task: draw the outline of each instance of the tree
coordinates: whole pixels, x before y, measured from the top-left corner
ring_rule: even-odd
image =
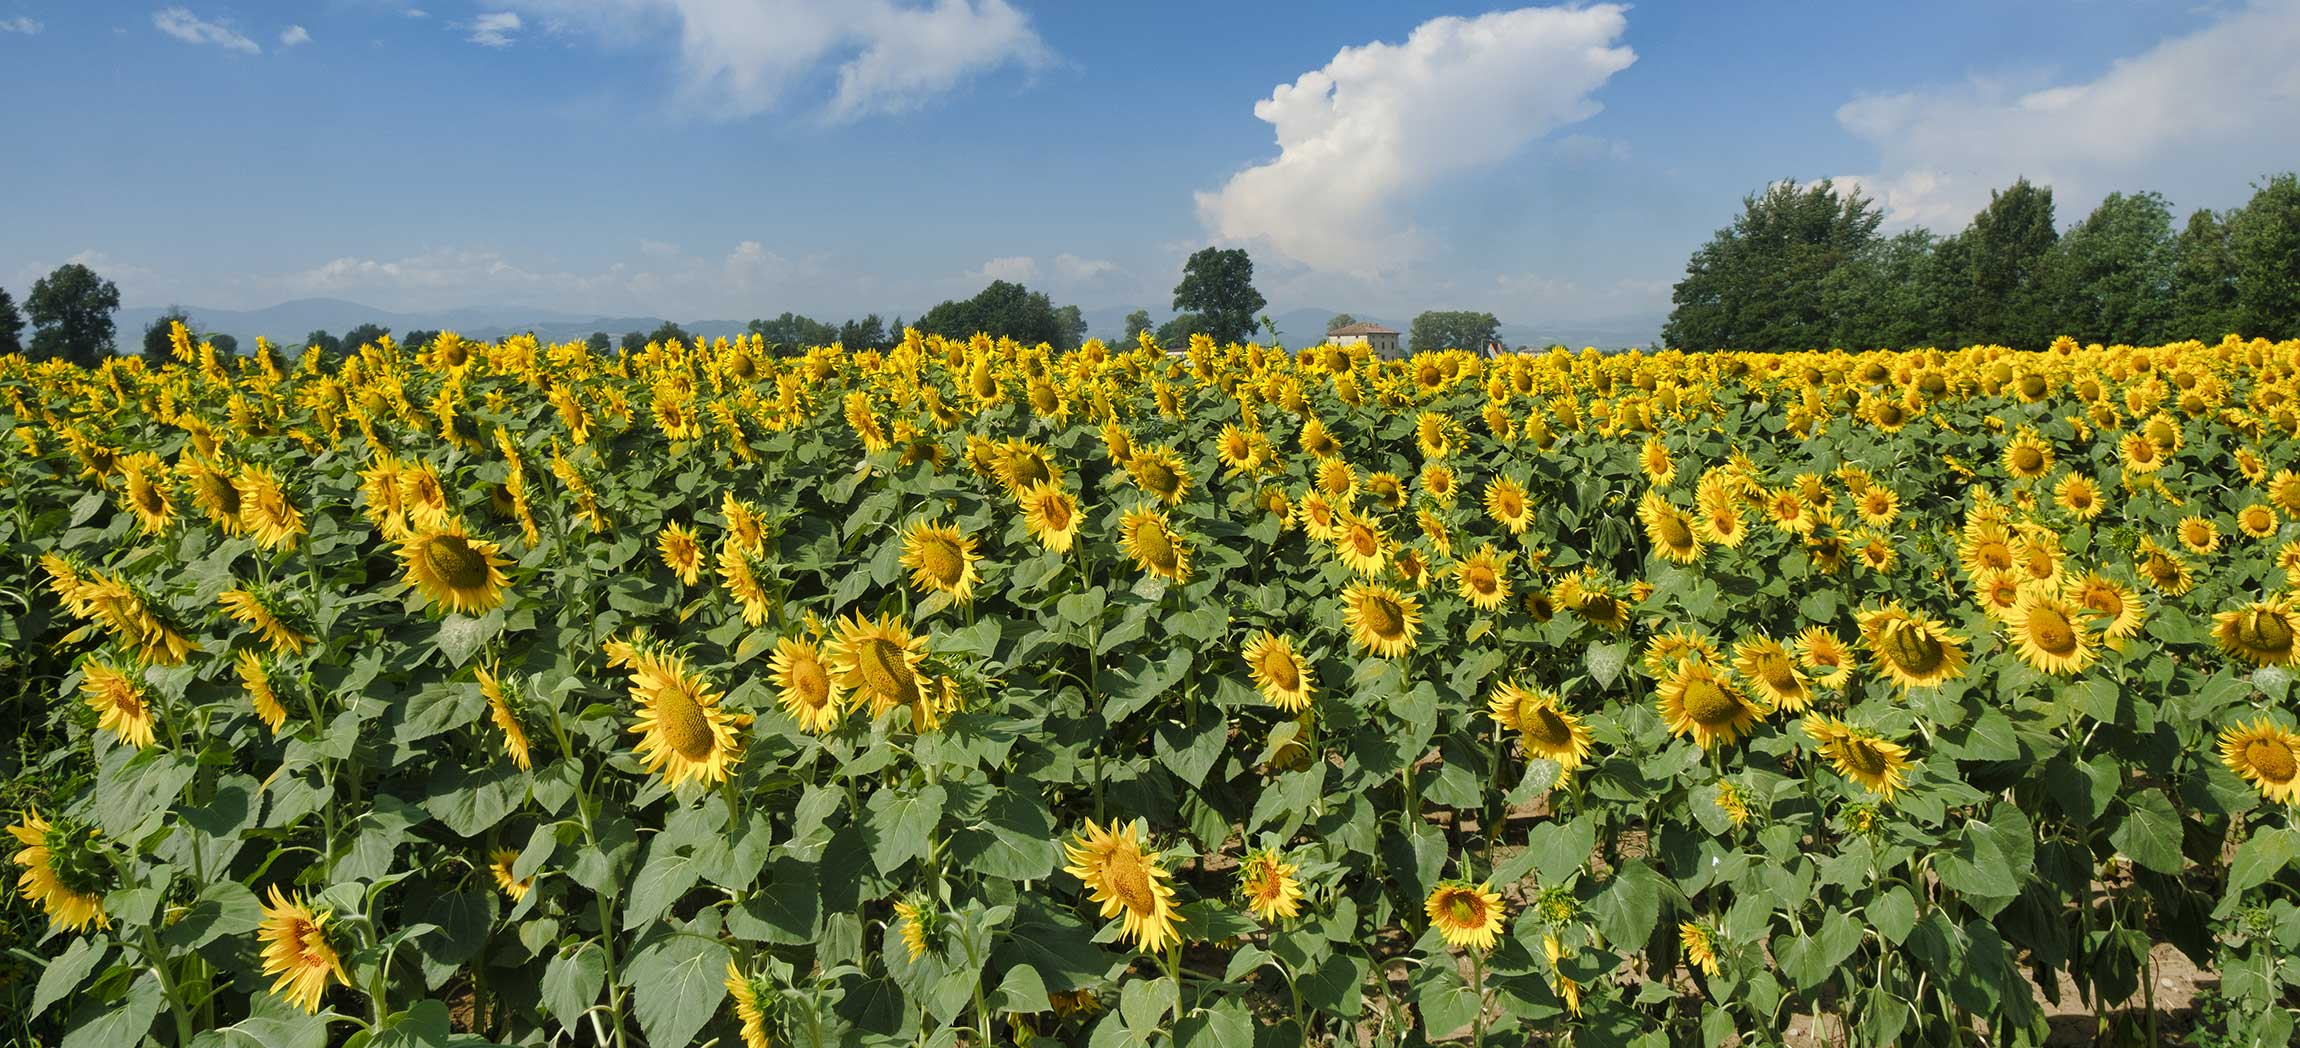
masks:
[[[332,335],[324,329],[311,331],[304,340],[306,347],[318,347],[325,357],[332,359],[343,356],[343,346],[341,340]]]
[[[22,353],[24,348],[21,338],[24,323],[11,297],[4,288],[0,288],[0,356]]]
[[[1125,326],[1124,341],[1130,344],[1137,342],[1141,333],[1152,330],[1154,326],[1149,313],[1146,309],[1136,309],[1127,314],[1124,321]]]
[[[364,347],[376,344],[390,333],[388,328],[372,323],[364,323],[348,331],[339,341],[344,353],[349,354],[358,352]]]
[[[2174,247],[2171,337],[2214,342],[2227,334],[2238,331],[2236,263],[2227,224],[2210,209],[2200,209],[2191,214]]]
[[[1433,352],[1449,349],[1461,349],[1482,353],[1488,341],[1498,337],[1498,319],[1491,313],[1464,311],[1425,311],[1415,317],[1410,326],[1409,345],[1412,352]]]
[[[2252,199],[2228,221],[2233,263],[2237,330],[2246,336],[2285,339],[2300,335],[2300,177],[2287,172],[2257,186]]]
[[[2169,204],[2155,192],[2109,194],[2086,219],[2063,236],[2047,270],[2049,316],[2056,332],[2086,343],[2156,345],[2169,339],[2176,249]]]
[[[604,355],[610,353],[615,345],[611,336],[603,331],[593,331],[586,340],[587,347],[593,354]]]
[[[1855,349],[1928,347],[1938,345],[1945,326],[1946,307],[1932,274],[1936,237],[1924,229],[1910,229],[1890,238],[1872,240],[1822,279],[1823,312],[1833,320],[1826,346]]]
[[[665,320],[645,338],[649,343],[667,344],[675,340],[683,344],[693,342],[693,337],[676,323]]]
[[[1745,197],[1743,213],[1695,252],[1672,293],[1673,308],[1661,335],[1664,345],[1687,350],[1780,350],[1817,348],[1825,344],[1836,325],[1828,313],[1824,289],[1831,275],[1874,242],[1882,216],[1869,199],[1856,192],[1839,192],[1830,179],[1803,188],[1788,180],[1769,185],[1762,194]]]
[[[873,312],[860,320],[849,320],[839,328],[837,340],[841,345],[849,349],[883,349],[892,344],[887,338],[881,318]]]
[[[1058,334],[1058,339],[1053,343],[1057,350],[1072,350],[1080,347],[1086,339],[1088,324],[1081,309],[1075,305],[1065,305],[1055,311]]]
[[[220,354],[228,356],[236,356],[238,352],[238,343],[236,337],[229,334],[217,333],[208,335],[206,339]]]
[[[832,325],[786,311],[774,320],[753,319],[746,326],[746,333],[758,335],[770,346],[793,352],[800,352],[810,347],[827,345],[840,340],[840,330]]]
[[[1968,249],[1966,292],[1957,322],[1960,336],[1970,343],[1990,343],[2028,349],[2043,349],[2055,335],[2048,272],[2058,238],[2054,220],[2052,191],[2021,178],[2005,190],[1992,192],[1991,203],[1975,216],[1964,237]]]
[[[634,353],[643,350],[647,341],[647,337],[645,333],[638,331],[629,331],[622,335],[620,341],[621,350],[628,353]]]
[[[439,337],[442,332],[430,329],[418,329],[406,333],[402,342],[403,346],[412,349],[421,349],[428,346]]]
[[[1208,247],[1193,254],[1185,264],[1183,278],[1174,291],[1172,309],[1202,317],[1201,330],[1221,343],[1244,341],[1256,327],[1258,314],[1267,304],[1264,298],[1253,286],[1253,264],[1246,250]]]
[[[144,328],[140,353],[147,368],[156,369],[165,367],[173,358],[173,325],[178,322],[184,324],[189,334],[191,327],[191,318],[181,307],[172,306]],[[194,334],[193,339],[196,344],[197,338]]]
[[[1336,314],[1326,321],[1325,331],[1329,335],[1340,329],[1358,323],[1357,318],[1346,312]]]
[[[25,309],[35,327],[30,356],[36,359],[60,359],[91,368],[114,349],[115,326],[112,314],[120,306],[117,287],[80,263],[67,263],[35,283]]]
[[[1158,326],[1154,333],[1154,338],[1161,347],[1170,350],[1185,348],[1194,335],[1204,333],[1206,321],[1203,316],[1193,313],[1183,313]]]
[[[977,333],[1010,338],[1025,345],[1045,344],[1058,346],[1064,334],[1061,318],[1047,295],[1012,282],[996,279],[970,300],[948,300],[927,311],[913,324],[920,332],[955,339],[966,339]]]

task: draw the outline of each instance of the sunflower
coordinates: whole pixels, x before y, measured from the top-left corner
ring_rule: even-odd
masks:
[[[1676,563],[1689,564],[1699,559],[1702,552],[1702,540],[1696,532],[1691,519],[1657,491],[1649,488],[1640,499],[1637,513],[1654,552]]]
[[[975,551],[976,541],[952,525],[931,523],[922,519],[912,523],[904,536],[901,563],[911,569],[912,586],[922,592],[948,594],[960,604],[970,603],[979,577],[974,565],[979,558]]]
[[[255,712],[275,737],[282,729],[287,713],[277,696],[267,668],[259,655],[248,649],[240,649],[235,658],[235,670]]]
[[[1760,711],[1750,703],[1726,673],[1705,659],[1689,657],[1681,659],[1658,686],[1660,713],[1674,735],[1691,735],[1701,748],[1708,749],[1722,743],[1728,745],[1756,724]]]
[[[711,786],[727,779],[742,756],[743,741],[737,731],[749,718],[719,708],[720,694],[705,677],[689,668],[683,654],[651,653],[632,668],[630,693],[639,708],[637,721],[627,732],[640,736],[634,748],[648,773],[659,773],[667,785],[675,787],[692,779]]]
[[[2293,664],[2296,654],[2296,633],[2300,633],[2300,612],[2296,612],[2287,596],[2279,594],[2238,608],[2217,613],[2214,618],[2214,636],[2220,647],[2230,655],[2259,666],[2284,666]]]
[[[1272,705],[1291,714],[1307,709],[1316,688],[1313,670],[1297,654],[1289,637],[1264,629],[1249,639],[1242,652],[1258,691]]]
[[[22,847],[10,860],[23,869],[18,881],[21,897],[40,906],[55,926],[76,931],[109,927],[109,918],[104,909],[105,879],[89,844],[98,831],[72,820],[61,818],[52,823],[35,809],[24,812],[19,823],[7,829]]]
[[[1804,731],[1840,775],[1853,780],[1888,801],[1906,785],[1906,770],[1910,766],[1909,751],[1906,747],[1843,721],[1817,714],[1808,714],[1803,723]]]
[[[663,564],[685,585],[692,586],[698,584],[705,561],[703,550],[695,532],[690,526],[674,521],[666,525],[658,536],[657,545]]]
[[[153,710],[141,685],[126,672],[100,661],[91,660],[83,664],[80,690],[85,704],[99,715],[99,728],[112,732],[122,742],[139,750],[153,744],[155,720]]]
[[[1553,989],[1562,1000],[1570,1016],[1577,1017],[1583,1015],[1580,996],[1582,988],[1579,982],[1556,972],[1559,962],[1570,954],[1554,931],[1543,934],[1543,949],[1555,981]]]
[[[453,516],[449,497],[444,485],[433,466],[424,461],[393,469],[392,478],[397,488],[396,503],[418,526],[437,526]]]
[[[2120,441],[2118,447],[2126,472],[2140,474],[2152,473],[2162,468],[2166,457],[2164,451],[2146,433],[2135,432],[2126,434]]]
[[[1441,517],[1429,509],[1424,508],[1416,511],[1416,523],[1418,528],[1438,554],[1450,556],[1452,551],[1452,537],[1449,529]]]
[[[1641,659],[1642,666],[1647,675],[1657,679],[1663,677],[1682,658],[1694,656],[1713,662],[1719,660],[1719,652],[1715,642],[1697,627],[1674,626],[1666,631],[1651,635],[1647,641]]]
[[[251,626],[260,634],[275,654],[289,655],[300,654],[305,647],[315,642],[315,638],[294,629],[285,623],[266,596],[246,589],[229,589],[218,594],[217,601],[232,620]]]
[[[1344,608],[1343,617],[1356,645],[1377,656],[1397,658],[1413,650],[1421,614],[1420,605],[1415,599],[1391,587],[1352,582],[1343,592]]]
[[[1189,551],[1171,529],[1165,514],[1146,503],[1127,511],[1120,520],[1121,545],[1142,572],[1179,584],[1187,580]]]
[[[1489,481],[1484,491],[1483,504],[1489,518],[1508,529],[1513,534],[1523,534],[1533,518],[1525,490],[1515,479],[1504,476]]]
[[[1295,513],[1305,534],[1320,541],[1333,542],[1343,510],[1334,500],[1323,492],[1314,489],[1307,492],[1295,505]]]
[[[2176,536],[2181,545],[2194,554],[2207,555],[2218,551],[2221,537],[2218,526],[2213,520],[2199,515],[2190,515],[2179,521],[2176,530]]]
[[[1255,441],[1235,423],[1224,425],[1216,444],[1217,456],[1232,476],[1251,472],[1261,464],[1261,457]]]
[[[1737,828],[1745,826],[1751,817],[1749,806],[1751,798],[1747,790],[1731,782],[1719,782],[1714,800],[1717,806]]]
[[[1863,522],[1872,527],[1883,528],[1888,527],[1898,518],[1900,497],[1894,490],[1882,484],[1872,483],[1861,491],[1855,500],[1855,512]]]
[[[2151,539],[2143,538],[2135,549],[2136,565],[2140,574],[2148,580],[2152,587],[2169,596],[2181,596],[2194,587],[2194,580],[2187,563],[2178,554],[2163,548]]]
[[[1337,555],[1345,565],[1358,574],[1371,578],[1380,576],[1387,566],[1389,541],[1383,530],[1369,518],[1354,512],[1345,512],[1338,517],[1331,538]]]
[[[1454,432],[1455,427],[1451,419],[1441,413],[1423,410],[1416,418],[1415,428],[1417,445],[1425,460],[1439,460],[1459,449]]]
[[[1812,682],[1833,689],[1843,689],[1850,681],[1854,668],[1854,657],[1843,641],[1827,627],[1813,626],[1801,631],[1796,642],[1796,651],[1800,662],[1811,677]]]
[[[764,523],[757,510],[746,501],[736,497],[731,490],[722,495],[721,514],[724,524],[726,540],[744,553],[755,554],[762,549],[765,537]]]
[[[926,684],[919,678],[919,669],[927,654],[927,639],[913,636],[905,625],[889,615],[872,621],[857,613],[839,623],[839,633],[825,653],[832,688],[847,693],[857,705],[867,703],[872,716],[878,716],[900,707],[910,707],[921,701]]]
[[[1965,656],[1960,637],[1948,631],[1943,623],[1912,612],[1897,603],[1862,613],[1859,618],[1860,630],[1876,666],[1903,689],[1932,686],[1963,675]]]
[[[443,525],[419,531],[402,543],[399,552],[405,563],[405,579],[434,607],[467,614],[476,614],[501,606],[507,580],[502,570],[509,562],[499,555],[499,547],[492,541],[471,538],[460,522],[450,521]]]
[[[1424,495],[1432,502],[1441,507],[1450,507],[1455,503],[1458,492],[1456,475],[1451,467],[1439,462],[1430,462],[1425,465],[1419,476],[1418,484]]]
[[[2101,635],[2112,646],[2138,632],[2144,622],[2144,611],[2139,596],[2131,588],[2095,573],[2068,581],[2065,597],[2090,612],[2107,620],[2107,624],[2101,627]]]
[[[2233,772],[2252,784],[2269,801],[2286,804],[2300,803],[2300,736],[2262,717],[2249,724],[2241,722],[2220,732],[2220,750],[2224,764]]]
[[[1482,545],[1479,549],[1454,566],[1458,591],[1466,601],[1479,610],[1490,612],[1499,610],[1509,600],[1510,588],[1507,572],[1510,555],[1496,551],[1489,545]]]
[[[534,877],[518,878],[514,875],[514,868],[521,854],[520,850],[509,848],[496,848],[489,852],[489,869],[499,890],[515,904],[523,901],[534,885]]]
[[[1051,482],[1041,482],[1024,489],[1019,496],[1026,528],[1041,547],[1057,554],[1067,554],[1075,542],[1081,515],[1075,498],[1061,485]]]
[[[1340,453],[1340,443],[1318,417],[1310,416],[1304,423],[1297,436],[1297,444],[1300,450],[1317,458],[1322,459]]]
[[[2267,482],[2266,489],[2272,502],[2288,515],[2300,516],[2300,473],[2289,469],[2279,469]]]
[[[1759,634],[1735,643],[1734,670],[1744,679],[1748,681],[1758,696],[1775,708],[1792,712],[1803,711],[1812,701],[1810,682],[1785,646],[1778,640]]]
[[[1123,917],[1122,932],[1142,951],[1154,953],[1180,941],[1169,873],[1144,849],[1141,820],[1106,829],[1089,818],[1083,832],[1064,848],[1068,862],[1064,870],[1085,884],[1091,900],[1099,904],[1102,918]]]
[[[1430,565],[1418,549],[1407,548],[1402,550],[1394,557],[1392,562],[1396,576],[1411,588],[1418,590],[1425,585]]]
[[[802,730],[815,734],[827,733],[840,722],[844,708],[840,689],[833,681],[820,645],[810,640],[785,637],[778,640],[770,665],[781,706],[797,721]]]
[[[727,592],[740,604],[744,624],[754,627],[764,624],[772,615],[773,605],[765,585],[760,579],[749,554],[731,535],[720,543],[715,568]]]
[[[2029,588],[2021,576],[2009,570],[1993,569],[1982,573],[1974,582],[1972,596],[1981,609],[1990,617],[2002,621],[2010,619],[2022,596]]]
[[[1741,511],[1739,496],[1726,484],[1710,484],[1705,476],[1696,493],[1697,516],[1695,529],[1703,540],[1730,549],[1738,549],[1746,539],[1749,532]]]
[[[1316,487],[1339,500],[1354,495],[1358,489],[1358,482],[1355,471],[1343,458],[1336,456],[1324,460],[1317,465],[1315,479]]]
[[[276,884],[269,888],[270,903],[262,908],[262,921],[258,931],[263,974],[276,976],[270,990],[311,1015],[317,1012],[330,979],[347,987],[352,984],[324,927],[332,915],[326,911],[314,911],[303,900],[286,897]]]
[[[1429,920],[1450,947],[1490,951],[1494,946],[1503,923],[1505,909],[1501,898],[1487,883],[1473,884],[1453,879],[1442,883],[1426,898],[1424,910]]]
[[[1811,533],[1816,523],[1814,509],[1795,486],[1783,486],[1766,494],[1763,503],[1764,512],[1778,531],[1802,536]]]
[[[1523,687],[1512,679],[1498,686],[1488,704],[1490,716],[1502,729],[1519,732],[1519,751],[1527,757],[1551,760],[1559,766],[1561,775],[1570,773],[1585,764],[1592,750],[1592,733],[1580,719],[1564,709],[1558,695],[1543,689]]]
[[[1698,969],[1707,976],[1716,977],[1719,973],[1719,965],[1716,953],[1713,933],[1703,925],[1692,922],[1680,922],[1680,942],[1687,964]]]
[[[1275,850],[1261,849],[1249,853],[1239,866],[1239,893],[1250,909],[1268,924],[1298,916],[1303,893],[1297,878],[1296,864],[1284,862]]]
[[[529,737],[498,677],[485,666],[475,667],[475,678],[489,707],[491,721],[504,736],[504,749],[515,765],[523,771],[530,770],[532,766],[531,750]]]
[[[2002,461],[2008,473],[2017,479],[2030,480],[2043,476],[2050,471],[2054,462],[2054,452],[2050,445],[2043,442],[2033,428],[2023,425],[2003,450]]]
[[[1675,475],[1676,467],[1659,435],[1655,434],[1647,437],[1640,450],[1639,467],[1650,486],[1668,485]]]
[[[233,482],[240,496],[240,516],[249,533],[263,549],[291,548],[306,528],[304,518],[288,498],[276,476],[269,468],[251,463],[242,465]]]
[[[238,489],[229,473],[221,467],[203,461],[187,458],[178,464],[194,506],[226,535],[240,535],[246,528],[241,515],[241,501]]]
[[[2055,487],[2055,501],[2063,509],[2079,520],[2088,521],[2098,517],[2105,507],[2101,499],[2098,486],[2088,476],[2073,472],[2065,476]]]
[[[173,493],[167,481],[167,468],[156,455],[144,454],[123,459],[121,474],[124,482],[121,499],[124,508],[137,519],[143,532],[149,535],[163,534],[174,521]]]
[[[1191,478],[1179,455],[1171,447],[1157,446],[1137,450],[1125,465],[1134,485],[1166,506],[1171,507],[1181,502],[1189,491]]]
[[[2065,675],[2076,674],[2089,666],[2096,656],[2097,640],[2083,621],[2083,609],[2047,590],[2037,589],[2023,593],[2005,619],[2014,649],[2023,661],[2041,672]]]
[[[1366,479],[1364,489],[1371,499],[1383,508],[1392,512],[1400,511],[1406,504],[1406,495],[1403,481],[1394,473],[1384,471],[1371,474]]]
[[[897,919],[900,924],[899,935],[905,946],[909,961],[916,962],[930,950],[928,925],[933,919],[932,903],[915,896],[898,900],[893,907]]]
[[[2258,540],[2267,538],[2275,533],[2279,525],[2276,510],[2264,503],[2253,503],[2246,506],[2237,513],[2237,527],[2245,536]]]

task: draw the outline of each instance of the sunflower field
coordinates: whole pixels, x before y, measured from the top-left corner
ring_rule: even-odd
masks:
[[[0,913],[0,1036],[53,1045],[1082,1045],[2039,1043],[2048,1005],[2097,1015],[2097,1030],[2151,1037],[2156,968],[2174,955],[2218,977],[2230,1043],[2286,1044],[2300,1015],[2300,777],[2292,673],[2300,629],[2300,341],[1960,351],[1371,357],[1353,346],[1038,347],[910,336],[887,353],[668,343],[616,356],[523,338],[225,358],[176,329],[175,364],[115,359],[94,370],[0,358],[0,719],[15,737],[0,852],[15,890]]]

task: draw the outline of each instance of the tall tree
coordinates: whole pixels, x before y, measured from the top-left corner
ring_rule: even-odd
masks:
[[[1058,344],[1063,336],[1062,321],[1048,296],[1012,282],[997,279],[970,300],[948,300],[927,311],[913,325],[922,332],[963,340],[977,333],[1011,338],[1025,345]]]
[[[1459,349],[1482,353],[1488,341],[1498,338],[1498,320],[1492,313],[1467,311],[1426,311],[1414,317],[1409,330],[1409,347],[1412,352],[1433,352],[1449,349]]]
[[[611,352],[614,346],[612,337],[604,331],[593,331],[586,340],[587,347],[593,354],[605,355]]]
[[[2300,176],[2287,172],[2256,186],[2255,195],[2229,220],[2229,236],[2235,264],[2236,319],[2239,331],[2246,336],[2285,339],[2300,336]]]
[[[1079,306],[1065,305],[1055,311],[1058,339],[1053,343],[1057,350],[1070,350],[1079,348],[1085,340],[1089,326]]]
[[[840,340],[840,331],[836,326],[787,311],[772,320],[753,319],[746,326],[746,333],[758,335],[771,347],[790,353],[799,353],[810,347],[825,346]]]
[[[1869,199],[1856,192],[1839,192],[1830,179],[1803,187],[1787,181],[1773,183],[1760,194],[1745,197],[1743,213],[1695,252],[1672,293],[1673,309],[1661,333],[1664,345],[1688,350],[1739,349],[1752,350],[1806,349],[1824,345],[1835,327],[1826,309],[1824,287],[1832,273],[1874,242],[1882,216]]]
[[[621,337],[619,344],[622,351],[629,353],[635,353],[643,350],[647,342],[646,333],[634,330],[624,333]]]
[[[1922,229],[1911,229],[1889,238],[1875,239],[1859,248],[1846,263],[1835,268],[1822,281],[1823,306],[1833,325],[1827,339],[1818,345],[1852,349],[1929,347],[1944,343],[1946,296],[1941,294],[1932,273],[1936,237]]]
[[[114,350],[115,329],[113,315],[120,303],[117,287],[80,263],[67,263],[35,283],[25,308],[35,329],[30,355],[36,359],[62,359],[90,368]]]
[[[419,350],[427,347],[443,333],[439,330],[425,329],[417,329],[406,333],[401,343],[405,347],[412,350]]]
[[[1206,319],[1200,314],[1184,312],[1158,326],[1152,335],[1160,347],[1169,350],[1185,349],[1194,335],[1205,333]]]
[[[1343,312],[1334,315],[1327,320],[1325,327],[1326,333],[1330,334],[1342,328],[1357,324],[1357,320],[1351,313]]]
[[[1967,292],[1957,322],[1963,339],[2026,349],[2043,349],[2055,335],[2048,271],[2058,238],[2051,189],[2020,178],[2009,188],[1992,192],[1991,203],[1976,215],[1964,237],[1967,247]]]
[[[849,320],[839,328],[837,342],[849,349],[885,349],[889,344],[881,318],[873,312],[860,320]]]
[[[376,344],[380,340],[389,335],[389,328],[372,323],[362,323],[345,334],[340,340],[340,344],[346,354],[356,353],[364,347]]]
[[[236,356],[238,352],[238,343],[236,337],[230,334],[222,333],[211,333],[206,336],[206,340],[214,347],[219,354],[226,356]]]
[[[331,359],[340,358],[343,354],[342,341],[324,329],[311,331],[305,338],[304,343],[307,347],[316,347],[320,349],[324,357]]]
[[[2236,282],[2237,268],[2227,224],[2210,209],[2200,209],[2192,213],[2175,244],[2172,337],[2212,342],[2239,330]]]
[[[145,327],[142,334],[141,353],[145,366],[154,370],[165,367],[172,359],[173,337],[173,325],[178,322],[184,324],[189,334],[192,326],[190,317],[181,307],[171,306],[168,310]],[[197,335],[193,334],[193,341],[197,342]]]
[[[665,344],[675,340],[683,344],[693,342],[692,336],[676,323],[665,320],[647,337],[647,342]]]
[[[2170,338],[2176,249],[2169,204],[2153,191],[2134,194],[2110,193],[2087,218],[2063,235],[2048,270],[2049,315],[2055,331],[2086,343],[2156,345]]]
[[[21,338],[24,323],[10,295],[4,288],[0,288],[0,356],[21,353],[24,347]]]
[[[1124,321],[1125,326],[1124,341],[1130,344],[1137,342],[1141,332],[1152,330],[1154,326],[1147,309],[1136,309],[1127,314]]]
[[[1253,286],[1253,263],[1245,250],[1208,247],[1193,254],[1185,264],[1183,277],[1175,290],[1171,308],[1203,317],[1202,331],[1221,343],[1244,341],[1257,327],[1257,315],[1268,303]]]

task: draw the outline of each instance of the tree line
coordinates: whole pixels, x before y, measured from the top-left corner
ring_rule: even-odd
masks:
[[[2171,204],[2158,192],[2110,193],[2085,219],[2063,232],[2056,223],[2052,188],[2020,179],[1998,192],[1962,231],[1943,237],[1920,227],[1884,236],[1881,212],[1870,199],[1825,180],[1806,186],[1782,181],[1744,199],[1743,212],[1693,254],[1675,290],[1659,344],[1684,350],[1949,347],[1989,343],[2036,350],[2063,334],[2085,343],[2151,345],[2187,339],[2215,342],[2227,333],[2282,339],[2300,336],[2300,179],[2288,172],[2257,183],[2248,203],[2226,211],[2196,209],[2176,231]]]

